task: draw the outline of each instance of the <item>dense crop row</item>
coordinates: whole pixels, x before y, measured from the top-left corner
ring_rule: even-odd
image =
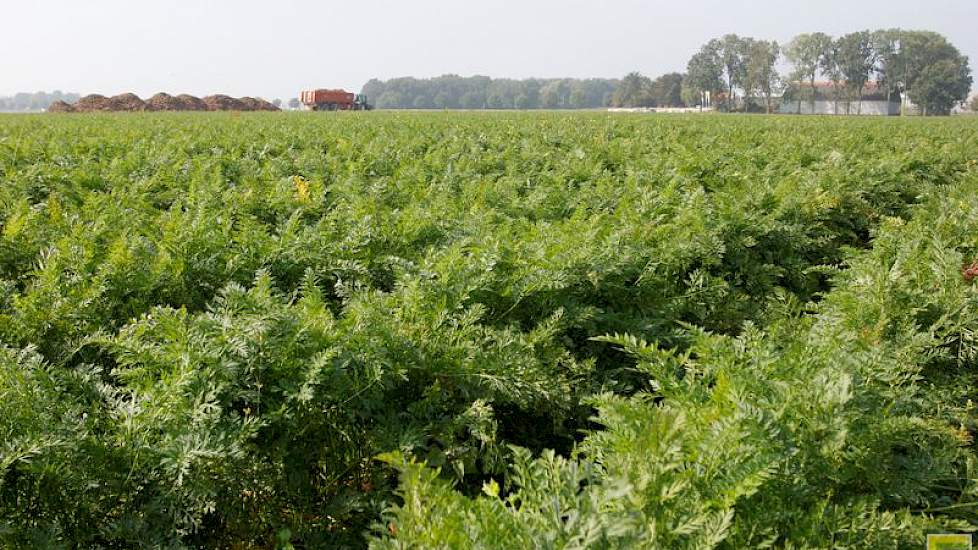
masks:
[[[920,548],[926,532],[974,530],[978,497],[973,440],[978,423],[973,404],[978,317],[978,293],[961,275],[962,263],[978,252],[978,176],[934,195],[908,225],[896,218],[886,222],[873,251],[852,256],[852,265],[812,318],[785,317],[762,330],[752,326],[736,337],[694,331],[691,346],[679,354],[631,337],[604,338],[638,359],[638,369],[655,381],[656,391],[627,398],[605,394],[593,398],[602,430],[592,431],[570,460],[546,452],[535,460],[525,452],[516,453],[502,498],[496,481],[484,484],[485,496],[471,500],[453,491],[431,471],[394,453],[383,458],[402,468],[402,502],[389,517],[390,533],[376,548],[414,547],[559,548],[610,547],[688,548],[733,547]]]
[[[978,128],[960,121],[607,117],[603,115],[374,115],[363,116],[227,115],[12,117],[0,119],[0,538],[7,545],[362,546],[369,530],[378,546],[729,546],[917,543],[926,529],[960,528],[976,519],[969,377],[973,377],[974,292],[960,268],[976,254]]]

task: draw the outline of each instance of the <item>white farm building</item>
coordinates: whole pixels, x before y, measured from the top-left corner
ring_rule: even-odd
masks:
[[[850,98],[846,89],[837,87],[831,82],[816,82],[814,93],[814,110],[812,102],[812,86],[807,83],[792,86],[784,95],[778,108],[778,113],[789,114],[857,115],[895,116],[901,114],[901,95],[896,92],[888,93],[875,82],[868,82],[863,89],[861,97],[857,94]]]

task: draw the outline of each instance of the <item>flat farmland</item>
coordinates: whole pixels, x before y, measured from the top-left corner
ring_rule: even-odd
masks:
[[[973,530],[978,523],[978,410],[978,121],[971,119],[843,118],[577,113],[194,113],[0,116],[0,547],[428,548],[580,548],[923,547],[926,533]]]

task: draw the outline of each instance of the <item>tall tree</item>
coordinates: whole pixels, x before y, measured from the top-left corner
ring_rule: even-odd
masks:
[[[923,115],[948,115],[954,107],[964,102],[971,88],[972,80],[967,57],[959,56],[955,58],[941,59],[925,67],[917,77],[911,98],[921,107]]]
[[[840,60],[839,42],[833,39],[827,46],[826,50],[821,57],[820,70],[832,83],[833,114],[838,114],[838,104],[844,85],[844,74],[843,76]],[[815,91],[813,88],[813,95]]]
[[[863,91],[876,63],[876,59],[870,32],[865,30],[848,34],[839,38],[836,45],[836,61],[838,65],[838,71],[844,80],[847,93],[846,111],[849,115],[852,101],[858,98],[858,112],[861,112],[861,107]]]
[[[902,31],[898,29],[885,29],[872,32],[871,39],[875,60],[873,71],[878,86],[886,91],[887,102],[891,101],[894,93],[898,93],[900,89],[900,75],[904,72],[900,67],[903,58],[900,54],[900,39]]]
[[[727,34],[720,39],[718,49],[724,70],[726,82],[726,102],[728,111],[735,108],[735,87],[743,86],[746,79],[746,66],[745,62],[747,43],[744,39],[735,34]]]
[[[743,93],[743,110],[746,112],[751,110],[753,103],[753,96],[758,90],[759,86],[755,79],[757,75],[752,69],[751,64],[752,62],[751,57],[756,51],[758,41],[750,37],[742,37],[740,40],[740,56],[742,69],[737,82]]]
[[[755,92],[765,99],[766,112],[771,113],[773,109],[773,96],[780,83],[780,79],[776,67],[780,54],[780,48],[777,42],[773,41],[756,40],[748,39],[748,52],[746,66],[746,87],[745,96],[749,97]]]
[[[803,34],[797,36],[790,42],[785,50],[785,56],[794,68],[792,78],[799,83],[804,80],[808,80],[812,114],[815,110],[816,94],[816,80],[820,70],[824,63],[824,58],[830,50],[832,39],[829,35],[819,32]],[[802,94],[798,93],[798,114],[801,110]]]
[[[686,87],[700,97],[696,102],[702,104],[702,97],[705,92],[713,97],[724,88],[723,79],[723,64],[720,54],[718,41],[714,40],[701,47],[700,51],[693,55],[687,65]]]
[[[968,59],[942,35],[929,31],[902,31],[900,41],[900,66],[903,70],[903,89],[913,102],[919,105],[925,114],[946,114],[954,104],[962,101],[966,98],[972,81]]]

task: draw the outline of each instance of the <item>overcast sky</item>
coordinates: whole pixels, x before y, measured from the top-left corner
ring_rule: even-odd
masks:
[[[698,2],[617,0],[408,0],[396,1],[364,0],[266,0],[5,0],[0,8],[0,96],[22,91],[55,90],[111,95],[132,90],[144,98],[156,92],[245,95],[288,99],[304,88],[341,87],[357,91],[370,77],[433,76],[448,73],[502,77],[619,77],[635,69],[651,76],[683,69],[690,55],[709,39],[729,32],[784,42],[799,32],[821,31],[837,35],[856,30],[895,27],[933,30],[944,34],[970,58],[973,69],[978,63],[978,0],[764,0],[758,1],[702,0]]]

